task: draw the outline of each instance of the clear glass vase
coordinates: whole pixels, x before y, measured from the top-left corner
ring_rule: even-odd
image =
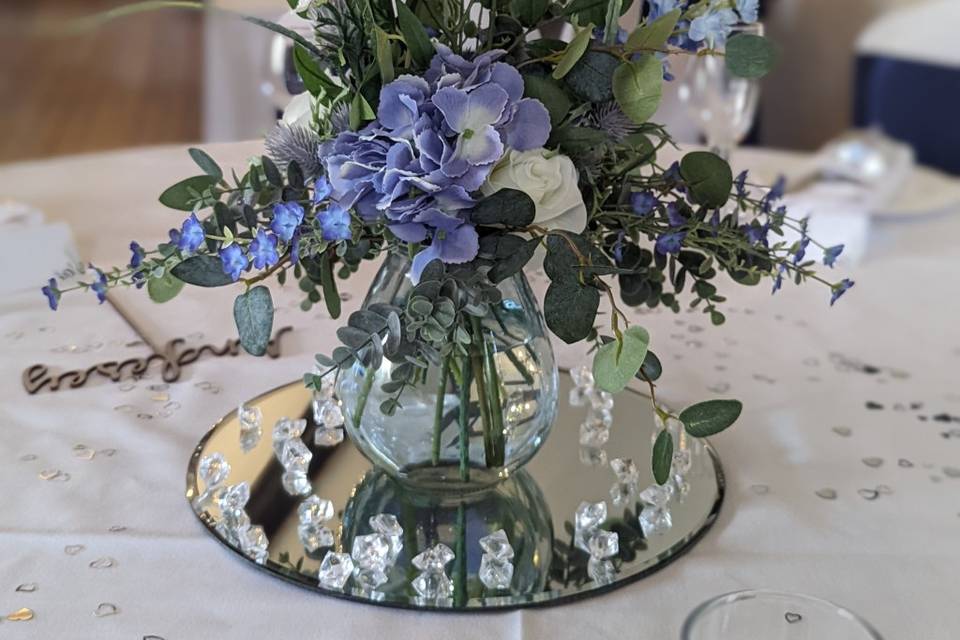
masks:
[[[427,490],[467,492],[494,485],[530,460],[543,444],[554,421],[557,405],[558,374],[554,356],[539,307],[522,272],[500,283],[501,301],[489,304],[486,316],[470,321],[468,355],[454,355],[424,369],[398,393],[382,389],[399,363],[385,358],[378,369],[367,368],[359,360],[339,375],[336,388],[343,408],[347,432],[356,445],[374,465],[399,480]],[[379,303],[405,308],[414,285],[410,275],[410,261],[404,255],[389,255],[372,283],[363,307]],[[381,404],[393,398],[400,402],[392,416],[381,410]]]

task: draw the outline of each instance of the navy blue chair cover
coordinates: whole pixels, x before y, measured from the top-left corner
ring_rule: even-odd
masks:
[[[862,55],[857,59],[854,116],[855,125],[862,128],[878,128],[891,137],[909,144],[913,147],[920,163],[955,174],[960,175],[960,68],[941,66],[889,57]]]

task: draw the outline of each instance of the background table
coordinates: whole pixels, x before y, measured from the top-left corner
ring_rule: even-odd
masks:
[[[30,606],[37,614],[32,622],[0,622],[0,638],[259,638],[379,637],[384,638],[523,638],[564,637],[673,639],[688,611],[707,597],[747,587],[802,591],[845,604],[875,624],[887,638],[952,639],[960,632],[960,393],[953,372],[959,364],[960,215],[941,215],[914,222],[873,222],[869,250],[860,264],[837,269],[858,283],[832,310],[825,288],[789,286],[772,299],[767,283],[751,290],[726,286],[728,324],[715,330],[700,313],[649,312],[633,316],[647,328],[667,371],[658,389],[674,406],[713,395],[741,398],[746,407],[738,426],[714,439],[728,475],[728,498],[715,527],[687,556],[646,580],[602,597],[559,608],[490,615],[431,615],[379,609],[319,597],[260,574],[208,538],[182,497],[187,458],[205,429],[242,399],[300,376],[337,324],[318,310],[299,313],[296,287],[275,288],[276,326],[295,326],[279,359],[204,359],[186,369],[180,381],[164,388],[157,373],[130,385],[92,383],[81,389],[27,396],[20,383],[21,370],[38,361],[63,370],[150,352],[120,316],[88,295],[64,298],[60,312],[51,314],[36,289],[0,298],[0,608],[0,614]],[[41,208],[50,219],[70,222],[81,254],[103,265],[126,261],[129,239],[158,239],[182,217],[155,202],[160,190],[195,171],[183,148],[160,148],[0,167],[0,199],[11,198]],[[173,302],[156,307],[140,292],[118,292],[116,302],[154,343],[183,335],[193,342],[221,343],[234,334],[230,313],[233,290],[187,289]],[[754,167],[766,177],[803,157],[762,151],[735,156],[734,165]],[[212,155],[235,167],[259,150],[259,144],[210,146]],[[361,274],[343,285],[348,313],[364,294],[369,280]],[[564,367],[586,361],[581,348],[558,348]],[[119,614],[95,618],[99,603],[116,604]],[[45,469],[69,474],[69,481],[42,480]],[[91,460],[74,454],[78,443],[99,451]],[[115,560],[111,569],[89,567],[104,556]],[[14,590],[25,582],[39,585],[33,594]],[[67,545],[84,545],[75,556],[64,552]],[[544,278],[533,273],[534,286],[543,289]],[[36,273],[37,288],[48,275]]]

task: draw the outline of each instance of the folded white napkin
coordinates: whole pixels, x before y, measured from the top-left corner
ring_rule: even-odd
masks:
[[[52,277],[56,277],[62,286],[76,280],[87,268],[80,259],[69,226],[63,223],[44,224],[42,212],[20,203],[2,203],[0,207],[0,271],[4,276],[0,281],[0,293],[5,294],[35,289],[39,297],[39,289]]]

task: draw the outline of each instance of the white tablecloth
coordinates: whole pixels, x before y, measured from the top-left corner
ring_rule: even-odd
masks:
[[[206,535],[183,498],[185,463],[204,430],[239,400],[301,376],[336,324],[319,312],[299,313],[294,286],[278,293],[277,326],[296,326],[279,359],[205,359],[186,369],[180,381],[164,388],[157,374],[133,384],[92,383],[81,389],[27,396],[20,383],[20,372],[38,361],[64,370],[149,353],[121,317],[89,296],[66,297],[58,314],[50,313],[38,291],[9,294],[0,299],[0,615],[29,606],[36,618],[23,622],[0,621],[0,638],[74,639],[327,638],[532,638],[563,637],[673,639],[691,608],[713,595],[745,588],[796,590],[840,602],[866,617],[890,639],[952,640],[960,635],[960,422],[960,393],[953,372],[960,363],[960,247],[960,214],[909,222],[872,222],[869,249],[859,264],[843,271],[858,283],[832,310],[825,288],[788,286],[772,299],[767,284],[750,290],[728,286],[727,325],[716,330],[699,314],[639,313],[667,370],[659,391],[675,405],[713,395],[742,398],[746,408],[738,426],[716,438],[728,479],[728,496],[716,526],[688,555],[652,577],[607,595],[558,608],[487,615],[433,615],[382,609],[328,599],[277,581],[237,559]],[[156,203],[155,193],[195,170],[182,148],[164,147],[0,167],[0,200],[11,198],[39,208],[51,219],[70,222],[81,254],[103,264],[126,260],[128,240],[158,238],[181,217]],[[215,344],[233,336],[229,290],[189,290],[165,306],[152,306],[141,292],[120,293],[115,299],[147,336],[159,344],[177,335]],[[802,157],[753,151],[733,163],[771,172]],[[255,143],[209,148],[226,165],[240,163],[259,149]],[[346,285],[348,311],[362,296],[368,280],[357,276]],[[580,349],[561,348],[562,366],[583,361]],[[117,606],[115,616],[93,616],[101,602]],[[74,454],[78,444],[100,451],[91,460]],[[90,568],[101,557],[115,561],[111,568]],[[40,479],[43,471],[61,471],[55,480]],[[837,493],[833,501],[816,495],[827,488]],[[38,585],[33,593],[15,590],[28,582]],[[48,274],[36,273],[38,288]]]

